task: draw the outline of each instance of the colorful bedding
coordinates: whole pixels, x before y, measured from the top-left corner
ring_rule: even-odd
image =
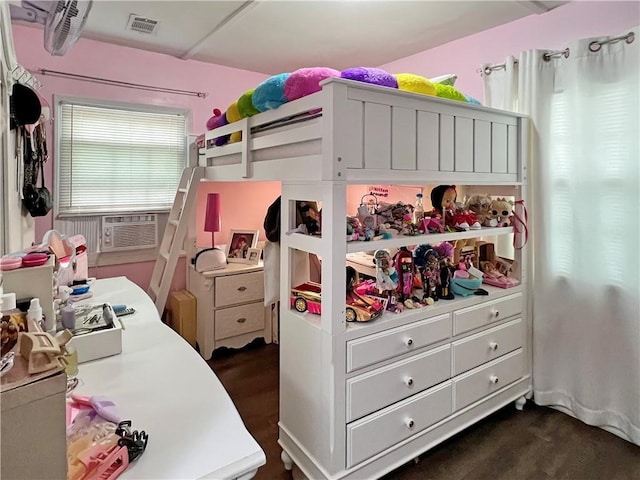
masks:
[[[309,67],[299,69],[291,73],[283,73],[269,77],[256,87],[245,92],[223,112],[214,108],[214,115],[207,122],[207,130],[212,130],[268,110],[275,109],[283,104],[322,90],[319,83],[327,78],[342,78],[427,95],[435,96],[468,103],[481,104],[477,100],[465,95],[454,87],[455,75],[447,75],[431,80],[419,75],[408,73],[392,74],[379,68],[361,67],[349,68],[342,71],[324,67]],[[309,112],[309,114],[279,121],[275,125],[261,126],[260,130],[291,123],[295,123],[319,116],[321,112]],[[214,145],[219,146],[239,141],[242,133],[236,132],[230,135],[221,136],[214,139]]]

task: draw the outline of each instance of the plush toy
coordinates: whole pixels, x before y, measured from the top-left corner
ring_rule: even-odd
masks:
[[[482,105],[480,101],[472,97],[465,94],[463,94],[467,102],[468,103],[478,105]]]
[[[445,74],[435,77],[433,77],[429,80],[434,84],[440,84],[454,86],[457,79],[457,75],[455,74]]]
[[[491,218],[490,209],[491,199],[488,195],[482,194],[476,194],[470,196],[467,201],[465,205],[465,209],[475,214],[478,222],[482,225],[489,226],[487,222]]]
[[[326,78],[335,77],[340,77],[340,71],[331,68],[321,67],[310,67],[296,70],[289,75],[284,84],[284,95],[287,101],[292,101],[319,91],[321,90],[320,82]]]
[[[242,118],[239,112],[238,107],[238,103],[234,101],[228,108],[226,112],[226,118],[229,123],[237,122]],[[240,130],[231,134],[230,139],[231,143],[239,142],[242,138]]]
[[[242,118],[250,117],[260,112],[254,105],[252,101],[252,97],[255,89],[250,89],[241,95],[237,102],[238,108],[239,113]]]
[[[397,81],[399,90],[435,96],[436,94],[436,88],[430,80],[422,76],[409,73],[394,74]]]
[[[255,108],[261,112],[271,109],[275,109],[288,101],[284,93],[285,82],[290,75],[290,73],[283,73],[269,77],[258,85],[253,92],[252,101]]]
[[[340,77],[346,79],[358,81],[366,83],[398,89],[398,82],[394,76],[382,69],[370,67],[355,67],[344,70],[340,73]]]
[[[495,221],[497,227],[505,227],[510,225],[510,217],[512,213],[513,209],[513,203],[509,201],[504,198],[499,198],[492,201],[489,208],[491,219]]]
[[[459,101],[466,103],[468,101],[463,94],[454,87],[449,85],[435,83],[435,87],[437,92],[437,96],[443,98]]]
[[[220,109],[214,108],[212,117],[210,117],[206,124],[207,130],[212,130],[219,127],[223,126],[227,124],[226,114],[221,113]],[[229,141],[230,135],[227,134],[220,137],[216,137],[214,140],[214,144],[217,146],[221,146],[225,144]]]

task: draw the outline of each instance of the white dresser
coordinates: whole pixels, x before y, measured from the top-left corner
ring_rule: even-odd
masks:
[[[264,277],[262,264],[254,265],[230,263],[226,268],[207,272],[198,272],[190,264],[187,280],[187,289],[197,298],[197,341],[200,352],[204,359],[209,359],[216,348],[221,347],[239,348],[262,336],[267,344],[272,342],[270,308],[264,307]]]

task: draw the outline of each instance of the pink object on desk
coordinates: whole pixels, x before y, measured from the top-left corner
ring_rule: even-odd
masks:
[[[221,231],[220,204],[220,197],[219,193],[209,193],[207,197],[207,201],[205,218],[204,231],[211,232],[212,238],[212,247],[214,247],[214,232],[218,232]]]
[[[44,265],[47,261],[49,256],[45,253],[31,253],[22,258],[22,267],[32,267]]]
[[[22,257],[4,257],[0,259],[0,271],[7,271],[17,269],[22,266]]]

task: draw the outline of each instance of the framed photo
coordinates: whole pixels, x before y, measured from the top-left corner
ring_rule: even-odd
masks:
[[[248,251],[246,262],[249,264],[255,265],[259,264],[261,257],[262,250],[258,248],[249,248]]]
[[[249,249],[256,248],[258,242],[259,230],[230,230],[230,238],[226,250],[227,261],[230,263],[248,263],[248,257]]]

